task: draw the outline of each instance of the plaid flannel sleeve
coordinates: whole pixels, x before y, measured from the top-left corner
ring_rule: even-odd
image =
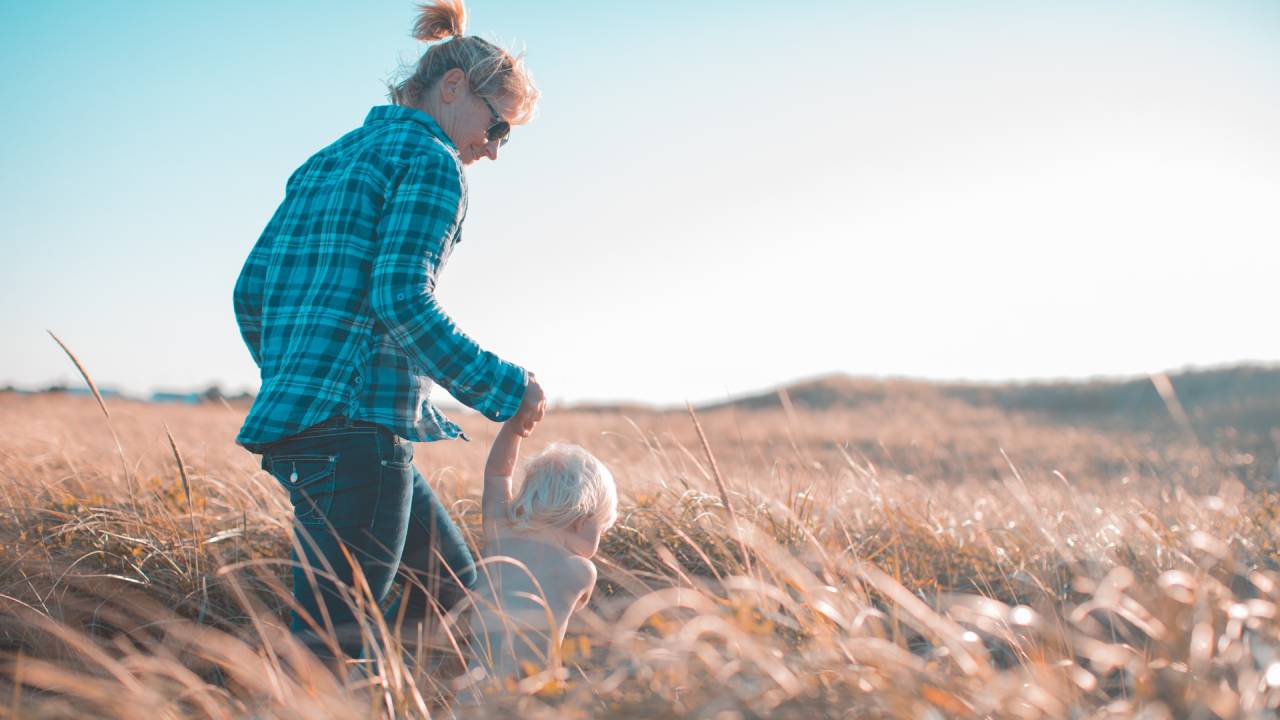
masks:
[[[266,266],[261,254],[256,246],[251,252],[237,280],[233,293],[233,307],[241,335],[256,365],[261,366],[262,298]]]
[[[460,171],[454,159],[442,153],[431,153],[411,160],[386,200],[378,228],[378,244],[372,270],[371,304],[374,312],[388,332],[423,371],[463,403],[494,421],[505,421],[517,412],[528,381],[526,370],[489,353],[457,328],[435,298],[436,279],[445,247],[461,222],[463,197]]]

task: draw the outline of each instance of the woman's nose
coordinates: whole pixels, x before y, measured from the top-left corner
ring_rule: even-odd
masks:
[[[498,151],[501,144],[501,140],[493,140],[495,141],[486,142],[483,147],[485,155],[491,160],[497,160],[498,156]]]

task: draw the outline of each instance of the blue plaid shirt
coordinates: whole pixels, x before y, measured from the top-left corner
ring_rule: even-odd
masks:
[[[526,371],[487,352],[459,330],[435,299],[436,280],[459,237],[467,205],[467,186],[455,146],[431,117],[417,110],[392,105],[373,107],[363,125],[312,156],[289,178],[284,199],[248,256],[234,290],[234,307],[241,334],[261,374],[261,388],[235,441],[250,448],[281,439],[338,414],[380,424],[408,440],[429,441],[462,436],[460,429],[437,410],[428,398],[435,382],[443,386],[460,401],[494,421],[504,421],[516,413],[528,381]]]

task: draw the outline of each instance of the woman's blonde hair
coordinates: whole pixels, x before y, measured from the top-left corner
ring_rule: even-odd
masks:
[[[464,72],[473,92],[488,98],[513,98],[517,103],[511,120],[513,124],[527,123],[532,118],[539,93],[523,60],[523,54],[515,56],[480,37],[464,35],[466,12],[462,0],[435,0],[419,6],[420,14],[414,26],[414,37],[422,42],[446,41],[432,45],[425,51],[409,77],[389,87],[389,97],[396,105],[420,107],[426,93],[451,69],[458,68]]]
[[[534,526],[567,527],[580,518],[597,518],[604,527],[611,526],[616,518],[617,508],[617,494],[615,482],[610,472],[597,458],[580,446],[556,442],[530,460],[525,469],[525,478],[520,490],[510,505],[511,521],[515,527],[526,528]]]

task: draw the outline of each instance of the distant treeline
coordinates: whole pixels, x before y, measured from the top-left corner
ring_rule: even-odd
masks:
[[[225,393],[220,386],[214,384],[201,391],[156,391],[145,397],[132,396],[114,388],[106,387],[98,388],[101,395],[107,398],[118,398],[154,402],[168,402],[192,404],[224,401],[233,402],[253,400],[254,394],[246,392],[231,394]],[[0,387],[0,392],[6,392],[22,394],[38,394],[49,393],[77,395],[91,395],[89,388],[83,385],[69,385],[58,383],[34,390],[18,388],[11,385]]]

